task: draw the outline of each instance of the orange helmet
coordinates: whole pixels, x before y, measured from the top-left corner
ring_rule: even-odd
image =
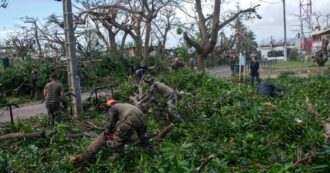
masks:
[[[106,105],[110,106],[116,103],[118,103],[118,101],[113,99],[109,99],[109,101],[108,99]]]

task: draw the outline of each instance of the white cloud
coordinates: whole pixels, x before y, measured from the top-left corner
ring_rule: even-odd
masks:
[[[2,41],[6,39],[8,39],[8,38],[10,34],[11,33],[15,31],[11,29],[2,29],[4,30],[0,30],[0,41]]]

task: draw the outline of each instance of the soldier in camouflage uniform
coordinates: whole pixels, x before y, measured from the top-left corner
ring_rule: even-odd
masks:
[[[122,156],[123,155],[124,145],[128,143],[135,130],[139,138],[141,146],[145,148],[150,151],[152,151],[152,146],[149,139],[146,135],[147,125],[147,121],[142,111],[135,106],[127,103],[119,103],[115,100],[111,99],[107,101],[107,106],[109,107],[109,111],[107,113],[107,123],[105,133],[105,135],[114,134],[113,137],[114,154],[112,155],[111,159],[114,160]]]
[[[50,75],[51,82],[47,83],[44,89],[44,95],[46,98],[46,106],[48,113],[49,117],[49,121],[52,127],[56,126],[55,125],[55,121],[59,122],[57,123],[61,122],[61,115],[60,98],[64,96],[64,91],[63,86],[58,80],[57,74],[53,73]]]
[[[160,82],[155,80],[154,78],[149,75],[146,75],[144,79],[144,80],[150,87],[148,91],[142,96],[140,102],[142,103],[146,102],[150,99],[157,93],[159,93],[166,98],[167,109],[169,114],[174,118],[177,120],[182,121],[182,119],[178,112],[177,111],[176,107],[177,95],[175,91],[176,90],[174,90],[168,86]]]

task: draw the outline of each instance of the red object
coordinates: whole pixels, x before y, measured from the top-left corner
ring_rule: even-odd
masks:
[[[110,106],[106,105],[105,106],[105,112],[109,112]]]
[[[110,135],[106,135],[106,139],[108,139],[113,140],[114,134],[108,134]]]

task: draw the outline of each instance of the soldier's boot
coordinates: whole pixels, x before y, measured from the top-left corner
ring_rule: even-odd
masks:
[[[140,142],[141,146],[147,150],[148,152],[153,153],[153,147],[149,139],[149,138],[144,135],[143,134],[140,138]]]

